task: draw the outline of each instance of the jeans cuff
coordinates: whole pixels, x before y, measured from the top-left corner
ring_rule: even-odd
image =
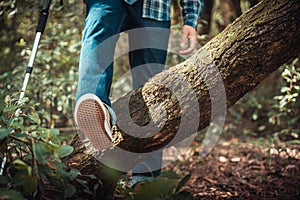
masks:
[[[137,175],[139,176],[132,176],[130,179],[130,187],[132,187],[136,184],[140,182],[152,182],[154,179],[154,177],[143,176]]]

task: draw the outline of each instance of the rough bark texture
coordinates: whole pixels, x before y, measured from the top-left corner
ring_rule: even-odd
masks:
[[[168,112],[168,120],[161,132],[154,137],[144,139],[133,138],[126,135],[124,137],[125,141],[120,144],[123,148],[139,152],[143,152],[148,151],[154,148],[159,148],[173,138],[180,121],[180,116],[189,105],[190,99],[190,94],[182,95],[182,99],[178,99],[163,85],[176,85],[177,90],[182,90],[186,80],[180,80],[178,75],[184,76],[194,90],[198,97],[201,112],[199,130],[207,126],[210,120],[210,99],[208,91],[208,87],[219,87],[212,84],[218,80],[214,80],[214,74],[210,76],[208,68],[212,66],[217,67],[223,79],[226,92],[227,105],[229,107],[283,64],[296,56],[300,48],[300,39],[299,24],[300,18],[299,1],[266,1],[250,11],[230,25],[220,34],[203,47],[192,57],[185,62],[159,74],[152,79],[143,87],[131,94],[131,113],[132,119],[141,125],[148,123],[148,118],[143,117],[148,112],[145,104],[149,107],[158,104]],[[158,123],[163,120],[161,114],[157,112],[152,115],[152,120]],[[211,86],[207,86],[204,82],[202,76],[206,76],[210,80]],[[180,109],[178,105],[178,101],[187,103],[184,109]],[[122,125],[124,118],[120,112],[118,124]],[[127,103],[122,103],[123,99],[119,99],[118,105],[123,106]],[[200,113],[194,113],[191,117],[191,121]],[[215,94],[214,99],[222,98]],[[144,99],[145,103],[140,100]]]
[[[236,20],[221,33],[204,46],[185,62],[171,68],[159,74],[152,79],[143,87],[127,95],[131,95],[130,108],[131,117],[137,124],[142,125],[149,123],[148,107],[159,104],[167,113],[167,120],[164,119],[160,112],[151,113],[152,120],[159,125],[161,121],[165,122],[160,132],[148,138],[136,138],[123,132],[124,139],[118,146],[126,150],[136,152],[149,152],[167,145],[175,136],[179,127],[181,119],[185,112],[189,112],[188,120],[191,124],[195,118],[200,118],[198,131],[209,125],[211,117],[211,99],[217,102],[221,99],[226,98],[227,109],[283,64],[296,57],[300,50],[300,0],[267,0],[262,2]],[[105,180],[101,170],[104,166],[91,155],[86,154],[85,148],[77,137],[73,142],[75,149],[73,155],[66,160],[67,165],[78,168],[83,173],[92,173]],[[219,90],[220,85],[214,74],[209,73],[214,66],[216,66],[223,80],[226,93],[226,97],[219,93],[209,95],[209,89]],[[185,93],[183,86],[188,82],[198,98],[200,112],[192,112],[197,110],[189,104],[193,94]],[[183,91],[181,97],[175,96],[165,85],[171,85],[178,91]],[[125,114],[119,113],[117,122],[121,126],[126,126]],[[122,110],[121,106],[127,105],[125,97],[118,100],[116,110]],[[179,140],[194,133],[188,130],[180,136]],[[221,113],[215,112],[214,115],[225,114]],[[104,187],[102,191],[110,192]],[[204,78],[210,82],[205,84]]]

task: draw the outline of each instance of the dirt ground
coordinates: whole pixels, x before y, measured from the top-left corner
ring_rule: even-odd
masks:
[[[199,153],[199,145],[195,141],[190,152],[182,158],[180,162],[172,164],[168,168],[182,175],[191,174],[191,178],[184,189],[193,194],[195,199],[271,199],[290,199],[288,200],[300,199],[300,145],[291,145],[283,144],[285,147],[281,149],[268,146],[263,147],[262,145],[256,144],[254,140],[249,142],[241,142],[236,139],[232,139],[229,141],[219,141],[212,151],[205,158],[200,158]]]

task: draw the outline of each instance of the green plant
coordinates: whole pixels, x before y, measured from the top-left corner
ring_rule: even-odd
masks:
[[[271,142],[280,141],[287,141],[293,143],[299,143],[300,119],[300,103],[299,99],[300,87],[300,75],[299,60],[295,59],[291,64],[287,64],[281,67],[278,71],[274,73],[254,90],[249,93],[235,104],[228,112],[228,119],[224,131],[223,137],[229,138],[236,137],[248,139],[246,138],[250,136],[257,138],[258,137],[268,138]]]
[[[181,188],[187,183],[191,176],[189,175],[182,177],[172,171],[166,171],[162,172],[160,176],[156,177],[153,181],[138,183],[131,189],[127,184],[127,176],[122,177],[119,181],[116,189],[115,194],[116,199],[129,200],[181,200],[179,199],[186,200],[193,199],[192,195],[188,192]]]
[[[82,23],[83,23],[82,17],[78,11],[81,5],[74,1],[68,1],[68,5],[61,7],[54,2],[51,5],[49,17],[46,26],[45,32],[42,37],[33,67],[33,72],[30,78],[30,82],[26,91],[26,95],[30,100],[29,105],[36,105],[36,110],[41,120],[41,125],[51,128],[58,127],[64,127],[68,124],[71,124],[72,114],[72,106],[75,95],[78,61],[79,59]],[[5,33],[1,34],[1,44],[0,52],[5,59],[1,61],[0,66],[1,70],[0,81],[0,97],[4,97],[20,90],[23,82],[24,74],[33,43],[35,29],[37,25],[38,13],[43,1],[31,1],[25,0],[23,1],[11,1],[10,4],[1,2],[0,5],[4,7],[3,13],[0,13],[0,24],[3,23],[3,30],[6,30],[9,34]]]
[[[269,121],[273,126],[277,126],[278,128],[274,134],[277,139],[281,139],[285,141],[292,141],[299,143],[300,127],[299,123],[300,121],[300,105],[299,101],[300,85],[300,75],[299,60],[295,59],[292,63],[283,67],[282,76],[284,83],[280,91],[280,95],[275,96],[274,99],[278,102],[274,106],[275,112],[270,112],[270,116]]]
[[[0,184],[1,188],[0,193],[4,191],[10,191],[10,199],[16,199],[12,196],[19,194],[16,190],[28,198],[40,198],[44,196],[49,186],[61,192],[61,198],[66,198],[72,196],[76,190],[72,183],[80,173],[75,169],[68,169],[61,159],[71,154],[73,150],[72,146],[64,145],[59,133],[59,129],[48,129],[40,126],[41,121],[38,114],[32,106],[23,106],[29,100],[25,97],[18,102],[14,97],[6,96],[6,98],[0,100],[0,135],[1,161],[6,160],[3,171],[4,173],[0,177]],[[15,116],[15,111],[20,108],[22,111],[19,116]]]

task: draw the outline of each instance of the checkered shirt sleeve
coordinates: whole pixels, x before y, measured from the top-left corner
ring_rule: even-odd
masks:
[[[149,18],[161,21],[167,21],[171,19],[171,0],[144,0],[143,5],[143,16],[141,17],[148,18]],[[204,7],[204,0],[180,0],[180,4],[182,8],[182,12],[184,23],[184,24],[192,26],[196,28],[197,27],[198,19]]]

